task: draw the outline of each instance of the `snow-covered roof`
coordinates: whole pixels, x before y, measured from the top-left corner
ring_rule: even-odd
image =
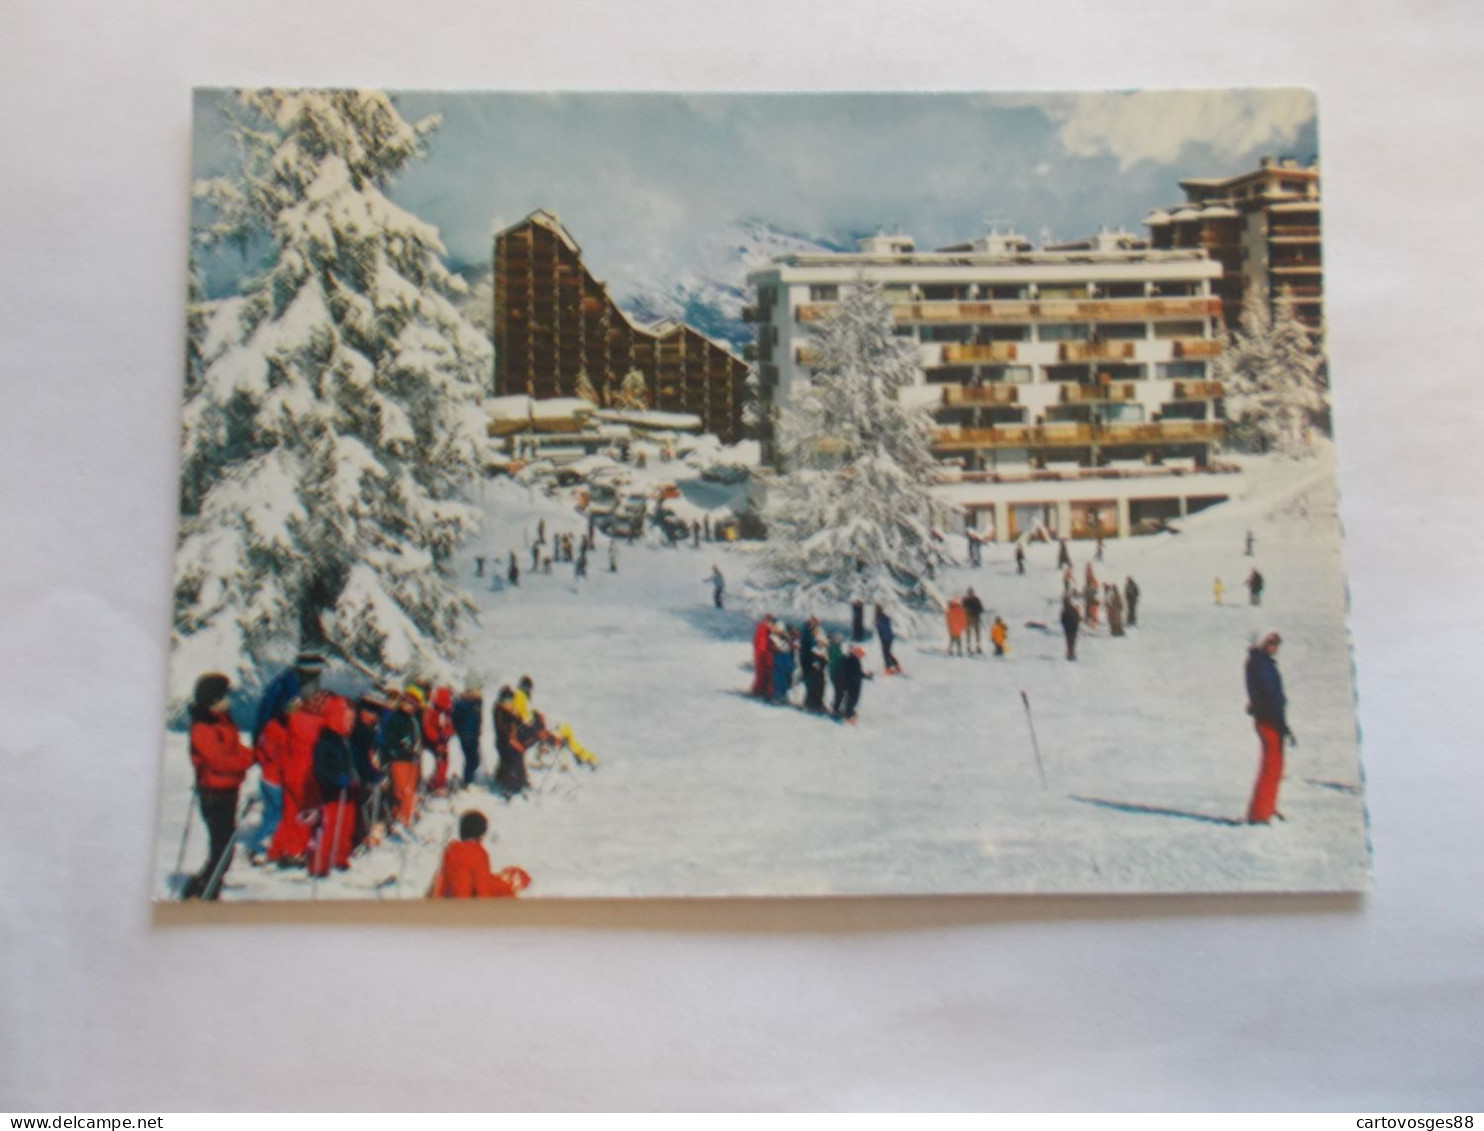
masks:
[[[652,430],[696,431],[702,427],[702,419],[695,414],[640,410],[609,410],[596,410],[595,415],[601,421],[627,425],[631,427]]]
[[[493,418],[504,420],[519,419],[529,419],[533,399],[524,395],[511,395],[487,399],[484,405]]]
[[[703,507],[682,496],[666,499],[661,508],[677,519],[688,523],[699,521],[708,516],[714,521],[720,519],[733,517],[733,511],[723,504],[712,508]]]
[[[583,398],[571,397],[561,397],[534,401],[532,408],[532,414],[536,419],[564,418],[590,414],[595,411],[595,406]]]
[[[1146,225],[1155,226],[1169,223],[1171,219],[1170,213],[1160,208],[1155,208],[1150,211],[1146,217]]]
[[[1239,218],[1241,214],[1234,208],[1228,205],[1219,203],[1205,206],[1201,210],[1200,214],[1203,219],[1214,219]]]

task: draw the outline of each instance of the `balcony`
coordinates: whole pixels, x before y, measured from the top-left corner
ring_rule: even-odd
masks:
[[[1211,380],[1201,381],[1176,381],[1174,385],[1173,399],[1178,401],[1183,400],[1195,400],[1218,399],[1224,397],[1224,388],[1222,382]]]
[[[1018,404],[1018,387],[1007,384],[992,384],[980,387],[971,387],[959,385],[950,385],[943,388],[943,407],[973,407]]]
[[[1132,401],[1137,399],[1137,385],[1132,382],[1064,384],[1060,387],[1060,401],[1065,404],[1099,402],[1113,402]]]
[[[1067,447],[1088,446],[1092,441],[1092,426],[1076,423],[1056,423],[1049,425],[1034,426],[1022,425],[1002,425],[985,428],[968,428],[956,427],[940,428],[935,431],[933,447],[940,450],[965,450],[1002,447]]]
[[[1011,362],[1017,360],[1017,345],[1012,342],[998,342],[975,344],[945,344],[942,348],[942,359],[945,364],[984,362]]]
[[[1087,342],[1062,342],[1059,347],[1059,359],[1063,362],[1119,361],[1134,358],[1134,343],[1119,341],[1095,342]]]
[[[1027,448],[1088,447],[1094,444],[1103,445],[1201,443],[1220,441],[1225,435],[1225,424],[1220,422],[1163,421],[1154,423],[1118,423],[1099,425],[1065,422],[1042,425],[1003,425],[985,428],[942,427],[935,430],[932,447],[939,452],[1002,448]]]
[[[891,309],[897,323],[977,323],[1049,321],[1137,321],[1153,319],[1202,318],[1220,316],[1221,300],[1215,297],[1139,298],[1121,299],[971,302],[926,302],[894,304]],[[817,322],[829,317],[838,306],[828,303],[800,304],[794,312],[799,323]]]
[[[1225,424],[1221,422],[1175,421],[1162,421],[1155,423],[1125,424],[1116,423],[1105,425],[1099,430],[1098,442],[1103,444],[1209,442],[1221,440],[1225,434]]]
[[[1218,357],[1221,352],[1221,344],[1219,340],[1213,339],[1174,339],[1173,344],[1173,357],[1177,359],[1206,359]]]
[[[1316,226],[1284,226],[1272,228],[1269,234],[1269,242],[1302,242],[1306,243],[1317,242],[1321,239],[1321,229]]]

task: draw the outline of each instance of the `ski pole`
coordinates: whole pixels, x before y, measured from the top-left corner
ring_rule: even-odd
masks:
[[[227,866],[234,854],[236,844],[242,830],[242,821],[249,815],[257,801],[257,797],[250,795],[236,819],[232,835],[215,866],[202,893],[202,899],[208,901],[215,898]]]
[[[176,863],[172,876],[178,878],[181,874],[185,853],[197,797],[197,785],[193,782],[188,799],[188,806]],[[184,887],[183,882],[180,886],[181,891]]]
[[[1043,790],[1047,787],[1045,772],[1034,727],[1030,704],[1026,692],[1022,690],[1021,696],[1026,715],[1039,775]]]
[[[339,840],[343,825],[345,811],[347,807],[348,789],[343,787],[340,792],[335,824],[329,851],[329,857],[326,868],[326,876],[331,868],[335,866],[335,861],[339,854],[340,848]]]

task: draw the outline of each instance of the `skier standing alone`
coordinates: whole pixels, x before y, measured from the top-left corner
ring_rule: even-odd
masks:
[[[1260,606],[1264,583],[1263,575],[1254,567],[1244,583],[1249,590],[1249,601],[1251,606]]]
[[[1277,812],[1277,798],[1284,767],[1283,746],[1285,739],[1291,744],[1296,741],[1286,721],[1286,698],[1276,660],[1282,637],[1276,632],[1269,632],[1256,647],[1249,649],[1245,672],[1248,700],[1247,711],[1254,719],[1261,746],[1261,762],[1247,816],[1250,824],[1267,824]]]
[[[902,674],[901,668],[892,651],[892,645],[895,639],[893,626],[890,617],[878,603],[875,607],[875,628],[881,646],[884,670],[888,674]]]
[[[1066,641],[1066,660],[1071,661],[1076,661],[1076,643],[1081,621],[1081,616],[1070,598],[1064,598],[1060,620]]]

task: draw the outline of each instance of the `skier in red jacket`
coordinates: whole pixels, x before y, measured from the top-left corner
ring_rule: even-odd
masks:
[[[208,857],[202,868],[186,882],[181,898],[218,899],[221,879],[230,865],[236,838],[236,819],[239,788],[253,761],[253,754],[242,742],[228,711],[229,680],[224,674],[209,673],[197,679],[191,707],[190,756],[196,780],[196,791],[201,813],[209,835]]]
[[[770,615],[764,615],[755,628],[753,637],[754,667],[755,676],[750,695],[768,700],[772,698],[773,690],[773,656],[771,641],[774,618]]]
[[[316,692],[290,709],[286,726],[288,737],[282,764],[284,812],[270,844],[267,857],[283,868],[307,865],[313,830],[320,805],[320,793],[313,773],[314,749],[324,723],[323,712],[329,696]]]
[[[444,794],[448,789],[449,744],[455,734],[452,722],[452,693],[448,687],[438,687],[433,691],[430,702],[424,709],[422,719],[422,729],[424,744],[435,759],[435,769],[428,788],[435,794]]]
[[[531,877],[522,869],[510,866],[497,873],[492,873],[488,854],[481,842],[488,829],[487,818],[477,810],[468,810],[461,816],[459,824],[459,840],[447,846],[438,871],[428,892],[428,898],[467,898],[514,897],[531,883]]]

